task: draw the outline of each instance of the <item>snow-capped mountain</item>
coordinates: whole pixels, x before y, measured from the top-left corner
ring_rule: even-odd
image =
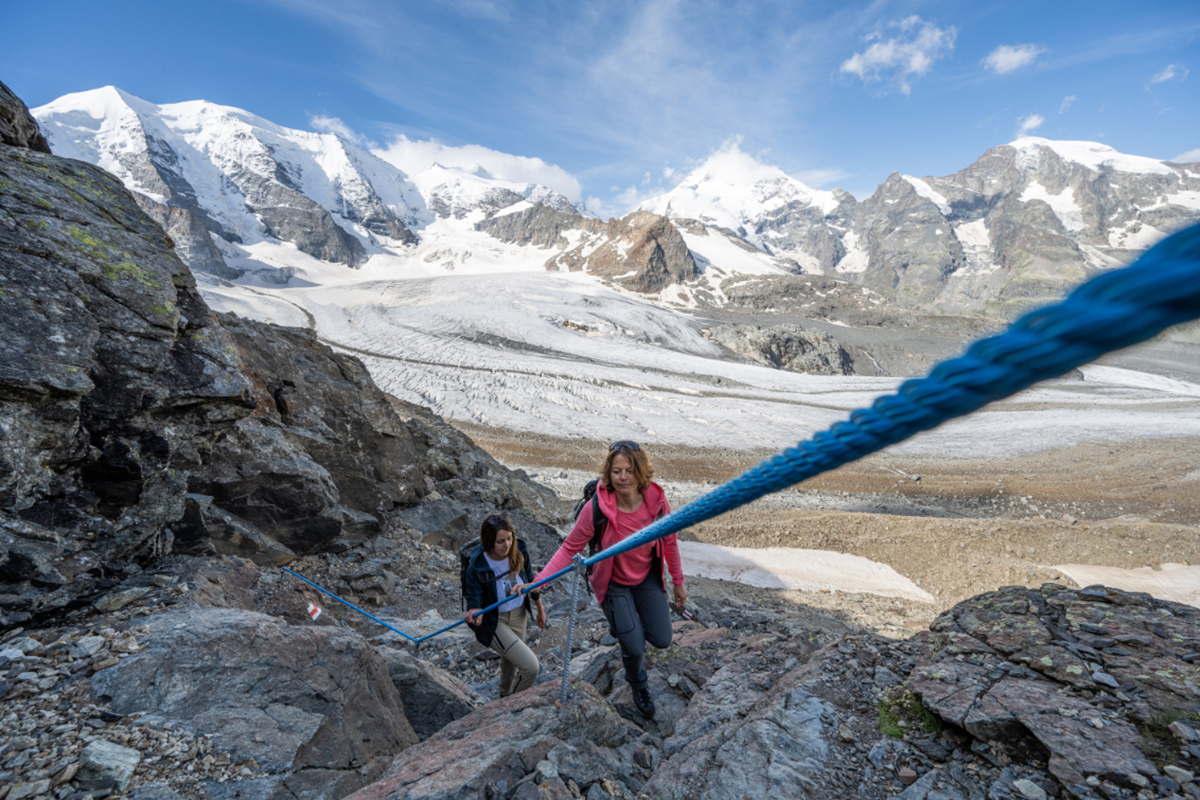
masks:
[[[1026,306],[1053,300],[1092,271],[1125,264],[1165,235],[1200,219],[1200,167],[1122,154],[1103,144],[1026,138],[994,148],[961,172],[942,178],[920,178],[894,173],[868,198],[860,202],[845,192],[819,192],[727,145],[668,192],[641,205],[676,220],[700,265],[753,261],[755,255],[730,251],[730,236],[757,251],[762,274],[771,274],[770,266],[840,278],[867,286],[907,306],[950,311],[988,311],[1005,315]],[[754,272],[745,263],[739,272]]]
[[[411,174],[340,136],[284,128],[244,111],[200,101],[155,105],[109,87],[63,97],[34,111],[54,152],[93,162],[117,174],[169,233],[192,268],[224,278],[287,283],[300,268],[271,247],[288,246],[321,261],[356,266],[379,254],[445,271],[535,269],[582,271],[673,305],[725,305],[732,296],[724,287],[791,274],[823,275],[868,287],[891,301],[914,309],[1011,314],[1024,307],[1053,300],[1092,271],[1126,263],[1164,235],[1200,218],[1200,167],[1126,155],[1100,144],[1027,138],[994,148],[954,176],[919,178],[894,172],[869,198],[859,201],[846,192],[817,190],[727,144],[668,191],[643,203],[637,214],[606,222],[590,217],[565,196],[545,186],[502,179],[480,166],[433,164]]]
[[[371,248],[416,243],[412,230],[430,219],[423,197],[402,172],[339,136],[287,129],[238,109],[197,101],[155,106],[113,87],[65,96],[33,111],[55,152],[95,163],[116,174],[137,196],[175,211],[172,232],[209,258],[218,260],[200,237],[186,235],[204,229],[228,243],[249,244],[272,240],[288,242],[311,256],[354,266],[362,262]]]
[[[671,191],[643,202],[638,208],[676,219],[694,219],[708,227],[732,234],[768,254],[794,263],[789,265],[793,271],[820,272],[828,261],[826,236],[813,234],[838,207],[845,193],[815,190],[773,166],[767,165],[742,152],[735,143],[728,143],[690,173]]]

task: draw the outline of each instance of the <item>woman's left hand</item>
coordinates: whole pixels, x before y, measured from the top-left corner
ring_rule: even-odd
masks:
[[[536,616],[536,623],[539,628],[544,628],[546,625],[546,615],[543,604],[539,601],[537,605]]]
[[[677,609],[682,610],[686,601],[687,593],[685,586],[681,584],[675,584],[673,587],[675,605]]]

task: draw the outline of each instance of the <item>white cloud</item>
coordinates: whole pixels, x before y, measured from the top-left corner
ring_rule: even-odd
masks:
[[[373,153],[411,176],[423,172],[435,163],[465,169],[482,168],[494,178],[520,183],[532,183],[550,187],[574,202],[579,202],[582,194],[579,181],[566,170],[535,157],[520,156],[499,152],[479,145],[449,146],[435,140],[411,140],[400,134],[385,148],[372,149]]]
[[[1183,81],[1188,76],[1189,72],[1185,65],[1170,64],[1150,79],[1150,84],[1155,84],[1173,80]]]
[[[992,70],[998,74],[1003,74],[1014,71],[1035,61],[1038,55],[1046,51],[1045,49],[1033,44],[1023,44],[1019,45],[1003,45],[996,48],[982,61],[985,67]]]
[[[333,133],[352,143],[367,148],[373,144],[364,137],[359,135],[339,118],[320,115],[310,115],[309,122],[314,129],[321,132]]]
[[[820,169],[802,170],[791,175],[806,185],[815,188],[820,188],[837,183],[851,177],[850,173],[837,168],[826,168]]]
[[[857,75],[865,82],[894,79],[899,83],[900,90],[906,95],[911,92],[910,78],[925,75],[932,67],[934,62],[953,51],[957,30],[952,26],[940,28],[914,15],[899,22],[890,23],[888,27],[899,30],[899,35],[886,39],[878,32],[868,37],[868,41],[876,40],[863,53],[856,53],[840,65],[840,72]]]
[[[1074,95],[1071,95],[1064,97],[1060,104],[1058,113],[1062,114],[1066,112],[1078,98]]]
[[[643,177],[642,185],[647,185],[651,182],[652,177],[650,172],[646,172]]]
[[[1200,147],[1183,153],[1171,159],[1172,162],[1179,163],[1191,163],[1200,162]]]
[[[641,198],[637,186],[630,186],[614,198],[614,201],[622,207],[631,208],[637,205]]]
[[[1019,127],[1015,138],[1022,138],[1028,135],[1032,131],[1040,127],[1045,121],[1041,115],[1035,114],[1031,114],[1023,118],[1018,118]]]

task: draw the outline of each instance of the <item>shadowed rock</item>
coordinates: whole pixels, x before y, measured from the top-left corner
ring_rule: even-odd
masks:
[[[195,609],[156,616],[148,623],[149,633],[141,640],[141,651],[93,677],[92,691],[110,699],[110,708],[118,714],[150,713],[199,733],[215,733],[217,746],[230,752],[239,761],[252,758],[273,777],[267,787],[258,786],[264,798],[341,796],[379,775],[390,758],[417,741],[405,716],[403,704],[383,662],[359,635],[337,628],[291,626],[261,614],[230,609]]]

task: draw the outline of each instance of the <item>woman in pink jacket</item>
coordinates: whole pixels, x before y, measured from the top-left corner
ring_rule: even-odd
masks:
[[[655,716],[655,706],[649,690],[645,661],[646,642],[663,649],[671,643],[672,629],[665,591],[664,560],[671,576],[676,607],[682,608],[687,596],[676,536],[671,535],[595,564],[589,579],[610,627],[611,634],[619,641],[626,674],[638,710],[646,719]],[[601,550],[618,543],[671,511],[662,488],[652,481],[653,469],[644,450],[634,441],[613,442],[602,467],[595,498],[584,506],[569,536],[544,569],[534,578],[535,582],[569,565],[574,556],[584,550],[594,536],[594,513],[597,509],[604,517]]]

